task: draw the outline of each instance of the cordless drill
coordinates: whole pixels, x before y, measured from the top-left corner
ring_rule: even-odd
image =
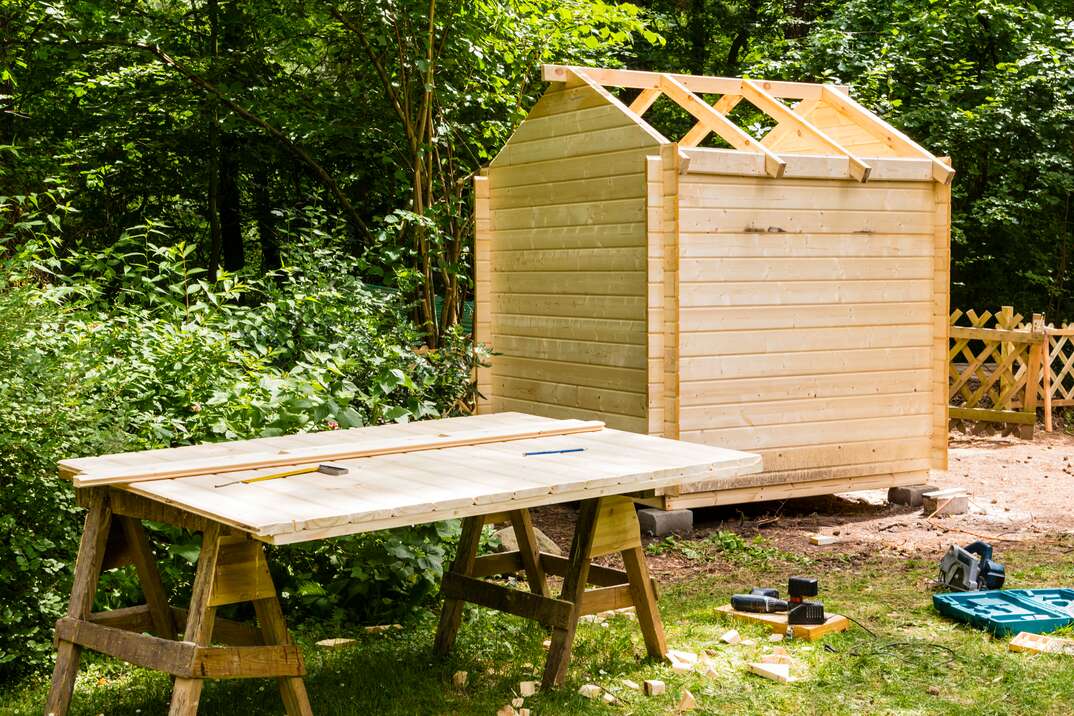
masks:
[[[788,579],[788,600],[779,599],[778,590],[770,588],[753,588],[750,594],[737,594],[732,596],[731,601],[732,608],[737,611],[757,613],[767,613],[788,612],[788,625],[815,625],[824,624],[826,620],[823,604],[818,601],[805,601],[805,597],[817,596],[819,590],[818,579],[793,576]]]

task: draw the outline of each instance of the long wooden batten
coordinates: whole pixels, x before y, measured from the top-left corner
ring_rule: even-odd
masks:
[[[562,420],[539,429],[489,430],[462,431],[431,436],[391,438],[373,444],[345,443],[249,454],[195,459],[181,462],[163,463],[150,462],[137,466],[74,473],[72,478],[77,488],[113,484],[126,484],[206,474],[213,474],[341,460],[345,460],[530,439],[600,431],[605,423],[597,421]]]

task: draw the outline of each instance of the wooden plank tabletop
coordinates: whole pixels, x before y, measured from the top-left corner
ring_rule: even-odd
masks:
[[[283,544],[615,494],[715,481],[761,471],[761,458],[754,454],[606,429],[596,431],[331,461],[349,469],[346,475],[307,474],[251,483],[234,481],[279,472],[281,468],[266,468],[138,482],[118,487],[237,528],[269,543]],[[569,422],[518,413],[503,413],[421,422],[67,460],[61,463],[61,473],[74,479],[79,473],[165,462],[186,462],[216,457],[230,460],[239,455],[353,443],[359,447],[405,436],[435,436],[451,431],[531,428],[544,431]],[[526,456],[525,452],[582,448],[581,452]]]

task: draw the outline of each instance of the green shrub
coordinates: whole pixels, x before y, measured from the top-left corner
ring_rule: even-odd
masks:
[[[227,275],[211,285],[191,263],[191,249],[183,244],[167,246],[160,226],[134,229],[108,251],[91,254],[72,253],[61,259],[39,251],[32,260],[8,261],[7,282],[0,281],[0,511],[0,647],[0,677],[46,665],[52,650],[52,623],[64,610],[82,521],[70,488],[55,476],[56,462],[65,457],[276,435],[436,417],[462,411],[472,398],[472,352],[461,334],[451,335],[439,351],[416,348],[416,333],[398,296],[371,292],[355,275],[354,266],[337,252],[298,240],[290,249],[288,268],[276,276],[253,281]],[[447,547],[458,535],[456,522],[347,538],[277,551],[274,562],[278,587],[293,617],[352,621],[398,617],[435,593]],[[184,602],[198,548],[198,538],[161,524],[151,528],[171,546],[159,556],[166,585],[178,603]],[[98,595],[98,607],[127,605],[141,598],[130,568],[105,574]],[[52,272],[49,284],[35,281]]]

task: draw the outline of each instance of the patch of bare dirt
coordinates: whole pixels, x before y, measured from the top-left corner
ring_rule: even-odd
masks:
[[[952,543],[967,543],[979,538],[993,543],[997,550],[1021,542],[1070,542],[1074,531],[1074,435],[1037,431],[1032,441],[1002,436],[985,437],[952,432],[948,471],[932,471],[929,483],[938,487],[964,487],[970,494],[970,511],[962,515],[930,518],[919,509],[887,504],[886,491],[877,490],[818,497],[695,510],[695,539],[724,528],[748,536],[762,534],[771,545],[821,559],[828,553],[861,554],[881,552],[935,558]],[[570,506],[560,505],[534,510],[534,523],[566,551],[570,544],[576,512]],[[699,564],[680,563],[671,555],[649,560],[655,573],[670,576],[688,570],[696,575]],[[828,547],[809,544],[809,535],[816,532],[838,537],[839,542]]]

